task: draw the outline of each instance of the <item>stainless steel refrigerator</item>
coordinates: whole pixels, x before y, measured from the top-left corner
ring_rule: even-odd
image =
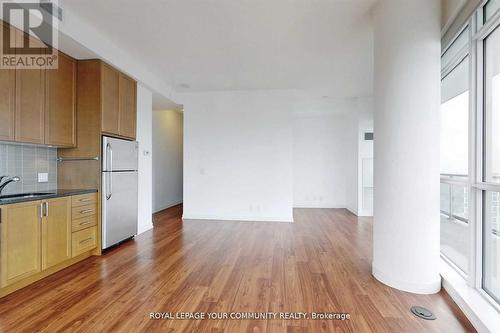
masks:
[[[110,247],[137,234],[137,224],[138,218],[137,214],[138,196],[138,143],[135,141],[130,141],[108,137],[104,136],[102,142],[102,233],[102,248],[105,249]]]

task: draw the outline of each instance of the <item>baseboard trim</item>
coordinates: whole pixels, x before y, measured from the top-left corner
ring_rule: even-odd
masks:
[[[322,206],[302,205],[294,205],[293,208],[304,209],[344,209],[346,208],[345,205],[326,205]]]
[[[151,223],[146,225],[140,226],[138,226],[138,234],[136,235],[139,235],[143,233],[152,229],[153,229],[153,224]]]
[[[358,214],[357,210],[354,209],[349,207],[344,208],[346,209],[353,214],[357,216],[358,216]]]
[[[281,218],[273,217],[269,218],[263,217],[256,218],[236,217],[223,217],[223,218],[215,216],[196,215],[190,214],[183,214],[182,219],[186,221],[189,220],[215,221],[220,221],[243,222],[262,222],[285,223],[294,223],[293,217],[289,218]]]
[[[173,207],[179,205],[183,203],[183,200],[181,200],[174,203],[170,204],[169,204],[166,206],[162,208],[156,209],[158,210],[153,211],[153,214],[157,213],[162,211]]]
[[[405,281],[401,281],[394,279],[375,267],[372,262],[372,275],[379,281],[384,284],[388,286],[399,290],[417,294],[434,294],[440,291],[441,287],[441,278],[438,273],[438,277],[435,281],[428,283],[417,283]]]

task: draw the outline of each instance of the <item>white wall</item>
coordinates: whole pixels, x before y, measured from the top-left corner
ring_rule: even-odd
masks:
[[[238,91],[185,94],[181,97],[184,109],[184,218],[230,220],[276,221],[293,221],[292,205],[293,201],[292,185],[292,109],[294,102],[293,95],[285,91]]]
[[[152,131],[153,135],[153,212],[157,212],[172,206],[182,203],[183,195],[183,114],[175,111],[154,111]]]
[[[359,122],[357,114],[353,114],[349,115],[347,125],[346,123],[347,131],[346,145],[352,153],[347,155],[346,158],[347,169],[346,176],[346,208],[354,214],[358,216],[359,202],[359,173],[358,169],[359,149]]]
[[[363,173],[363,163],[371,163],[373,167],[373,141],[364,141],[364,132],[373,132],[373,99],[370,97],[356,98],[353,104],[348,123],[346,125],[348,137],[345,144],[352,153],[347,155],[346,159],[347,163],[347,201],[346,208],[356,215],[361,216],[373,216],[373,200],[370,196],[370,191],[364,188]]]
[[[293,179],[294,207],[319,208],[344,208],[347,204],[348,160],[356,156],[355,145],[350,146],[347,143],[351,135],[349,125],[350,117],[345,115],[325,114],[306,116],[308,115],[301,114],[293,117]]]
[[[138,232],[139,234],[152,228],[152,155],[152,95],[151,91],[146,88],[141,84],[138,84],[137,89],[137,140],[139,143],[139,160],[138,183]]]

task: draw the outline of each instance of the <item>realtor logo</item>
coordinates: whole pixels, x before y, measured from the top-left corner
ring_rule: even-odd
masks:
[[[57,47],[58,38],[57,31],[58,15],[53,15],[59,8],[54,1],[20,0],[2,0],[1,2],[1,17],[4,23],[2,27],[0,55],[1,55],[0,68],[5,69],[13,68],[18,69],[52,69],[57,68]]]

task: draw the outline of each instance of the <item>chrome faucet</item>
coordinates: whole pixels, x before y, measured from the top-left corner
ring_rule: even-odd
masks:
[[[13,177],[9,177],[3,176],[1,177],[0,178],[0,194],[1,194],[4,188],[9,184],[13,182],[17,182],[21,180],[20,177],[17,176]]]

